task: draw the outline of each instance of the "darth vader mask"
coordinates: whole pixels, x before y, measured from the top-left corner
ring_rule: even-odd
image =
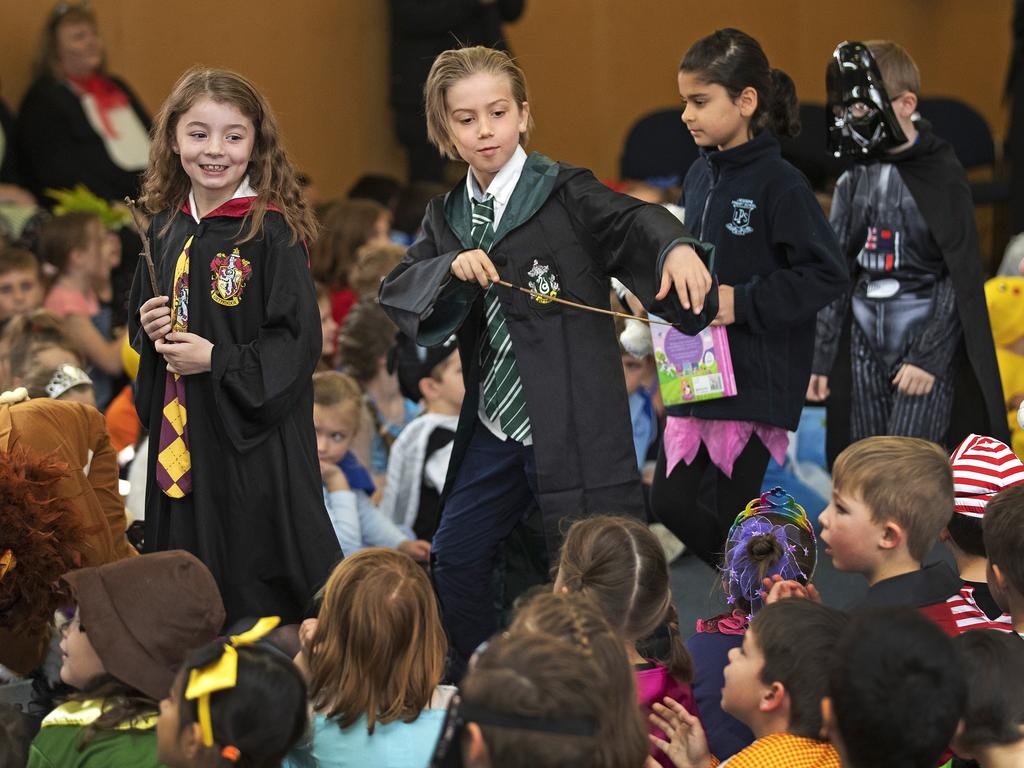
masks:
[[[859,42],[842,42],[834,51],[827,70],[828,124],[828,136],[830,148],[835,156],[862,160],[877,157],[887,150],[906,143],[907,139],[893,110],[878,67],[867,46]]]

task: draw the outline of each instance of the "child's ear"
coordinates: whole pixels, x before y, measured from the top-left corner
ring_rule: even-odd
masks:
[[[890,520],[883,524],[882,533],[879,545],[882,549],[895,549],[906,542],[906,536],[904,531],[898,523]]]
[[[759,96],[757,90],[751,87],[747,87],[741,92],[736,101],[736,103],[740,110],[741,115],[748,118],[753,116],[757,109],[759,101]]]
[[[825,740],[832,741],[832,735],[834,730],[832,702],[830,697],[824,696],[820,702],[821,728],[819,734],[820,740]]]
[[[995,588],[1002,592],[1005,592],[1007,584],[1006,577],[1001,568],[998,564],[990,563],[989,567],[991,570]]]
[[[918,100],[916,94],[908,91],[899,97],[894,104],[898,115],[901,117],[908,118],[912,116],[916,110],[918,105]]]
[[[200,724],[197,722],[189,725],[183,730],[180,737],[183,752],[190,760],[195,761],[204,747],[202,739],[202,730]]]
[[[480,727],[475,723],[471,722],[466,725],[462,740],[461,748],[463,752],[463,760],[468,767],[489,765],[488,751]]]
[[[955,751],[956,755],[966,761],[974,760],[974,756],[964,746],[960,741],[965,730],[965,724],[963,719],[959,719],[954,734],[950,741],[950,747]]]
[[[428,400],[436,395],[437,387],[437,382],[431,377],[427,376],[420,379],[418,383],[418,389],[424,400]]]
[[[759,710],[762,712],[773,712],[783,705],[787,698],[787,692],[784,685],[778,681],[774,681],[768,687],[763,695],[759,704]]]

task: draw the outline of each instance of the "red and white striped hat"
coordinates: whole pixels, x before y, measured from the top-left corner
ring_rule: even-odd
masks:
[[[955,512],[978,519],[983,518],[987,504],[994,495],[1006,488],[1024,483],[1024,464],[1018,459],[1009,446],[994,438],[971,434],[955,449],[951,459],[954,482]]]

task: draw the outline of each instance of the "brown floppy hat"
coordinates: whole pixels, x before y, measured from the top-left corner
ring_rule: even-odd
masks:
[[[173,550],[150,554],[66,573],[61,579],[69,586],[78,606],[78,615],[90,641],[108,673],[157,701],[168,695],[176,673],[189,652],[215,640],[225,619],[223,603],[213,576],[201,561],[185,551]]]

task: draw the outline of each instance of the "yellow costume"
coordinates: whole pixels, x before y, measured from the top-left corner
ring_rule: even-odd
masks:
[[[1024,277],[1009,276],[990,279],[985,283],[985,294],[995,345],[1002,387],[1007,403],[1008,422],[1011,432],[1011,446],[1017,457],[1024,457],[1024,430],[1018,424],[1016,407],[1010,409],[1009,404],[1015,396],[1024,396],[1024,356],[1010,348],[1024,336]]]

